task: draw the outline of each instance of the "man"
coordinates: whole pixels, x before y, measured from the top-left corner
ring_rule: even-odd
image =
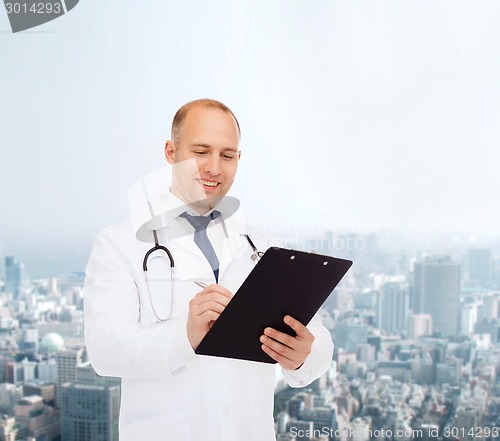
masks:
[[[172,169],[171,190],[164,195],[165,212],[153,221],[145,233],[134,232],[131,222],[107,228],[96,238],[89,261],[84,291],[85,307],[85,338],[90,359],[97,374],[122,377],[122,399],[120,415],[120,441],[147,439],[155,440],[260,441],[274,440],[273,417],[275,365],[239,360],[195,355],[194,351],[253,267],[250,246],[225,201],[236,174],[240,156],[239,146],[240,128],[234,114],[223,104],[213,100],[197,100],[184,105],[175,115],[172,126],[172,139],[165,144],[165,156]],[[331,363],[333,344],[329,333],[315,317],[307,327],[287,315],[284,321],[298,333],[294,338],[270,328],[261,336],[262,350],[278,362],[290,386],[304,386],[325,372]],[[151,245],[137,240],[143,233],[168,249],[175,272],[164,265],[162,275],[146,280],[143,271],[143,260]],[[159,277],[168,281],[157,286],[152,282]],[[199,281],[207,282],[208,286],[200,291]],[[155,248],[150,257],[163,252]]]

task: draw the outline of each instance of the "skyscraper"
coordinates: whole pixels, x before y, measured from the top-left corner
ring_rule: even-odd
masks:
[[[492,266],[491,249],[485,249],[477,248],[475,249],[469,249],[467,252],[467,267],[469,275],[469,279],[473,282],[486,282],[490,280],[492,275]]]
[[[12,256],[5,256],[5,291],[12,294],[14,300],[18,299],[23,290],[29,288],[30,284],[28,276],[23,263],[18,261]]]
[[[90,363],[86,362],[77,366],[76,371],[76,383],[66,383],[61,386],[61,415],[62,439],[69,441],[118,441],[118,421],[120,401],[120,379],[113,377],[102,377],[96,374]]]
[[[355,352],[358,344],[367,343],[368,331],[367,325],[354,320],[349,320],[345,321],[339,321],[336,325],[334,332],[334,340],[336,344],[336,348],[338,349],[342,348],[349,352]]]
[[[398,333],[406,330],[408,313],[408,295],[406,287],[402,286],[400,283],[388,282],[381,287],[377,300],[377,325],[379,329],[388,333]]]
[[[477,304],[471,303],[466,303],[461,305],[460,306],[460,319],[459,334],[463,336],[471,336],[474,332],[474,327],[477,321],[478,313],[478,308]]]
[[[452,262],[450,256],[436,256],[426,258],[424,262],[416,263],[414,268],[413,295],[412,303],[413,311],[418,314],[422,313],[431,315],[434,331],[439,333],[443,336],[457,336],[459,321],[460,278],[461,270],[460,264]]]
[[[72,441],[118,441],[118,419],[120,404],[120,386],[99,386],[67,383],[61,386],[61,434],[63,440]]]
[[[63,349],[58,351],[56,356],[57,370],[57,406],[60,406],[61,401],[61,386],[64,384],[69,382],[74,383],[76,379],[76,371],[77,365],[81,364],[83,360],[83,349]]]

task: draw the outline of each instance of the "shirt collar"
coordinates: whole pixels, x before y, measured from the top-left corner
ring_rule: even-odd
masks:
[[[161,195],[154,203],[154,213],[159,213],[150,218],[139,227],[136,232],[136,238],[143,242],[153,242],[153,238],[152,231],[167,228],[179,227],[178,217],[181,213],[186,212],[191,215],[200,215],[170,191],[170,190]],[[213,210],[218,210],[221,214],[220,219],[225,222],[239,211],[240,203],[238,199],[230,196],[226,196],[211,210],[204,215],[208,216]],[[237,231],[242,230],[242,221],[237,221]]]

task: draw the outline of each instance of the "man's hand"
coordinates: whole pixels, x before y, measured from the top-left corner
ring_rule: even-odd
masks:
[[[291,370],[299,368],[304,362],[306,358],[310,353],[312,344],[314,340],[313,334],[301,323],[287,314],[283,321],[288,325],[298,334],[294,337],[269,327],[264,330],[264,334],[259,338],[262,344],[262,348],[268,355],[279,363],[284,369]]]
[[[201,341],[205,336],[215,321],[220,315],[232,298],[232,293],[225,288],[217,284],[212,284],[196,295],[189,303],[189,309],[187,327],[187,332],[188,340],[195,351]]]

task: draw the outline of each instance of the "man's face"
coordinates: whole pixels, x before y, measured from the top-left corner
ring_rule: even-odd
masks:
[[[238,129],[235,121],[231,114],[218,109],[195,108],[188,113],[180,128],[180,139],[175,142],[167,141],[165,148],[165,155],[168,162],[173,165],[172,170],[172,181],[171,192],[201,214],[208,212],[227,194],[234,180],[236,174],[240,153],[238,149],[239,139]]]

